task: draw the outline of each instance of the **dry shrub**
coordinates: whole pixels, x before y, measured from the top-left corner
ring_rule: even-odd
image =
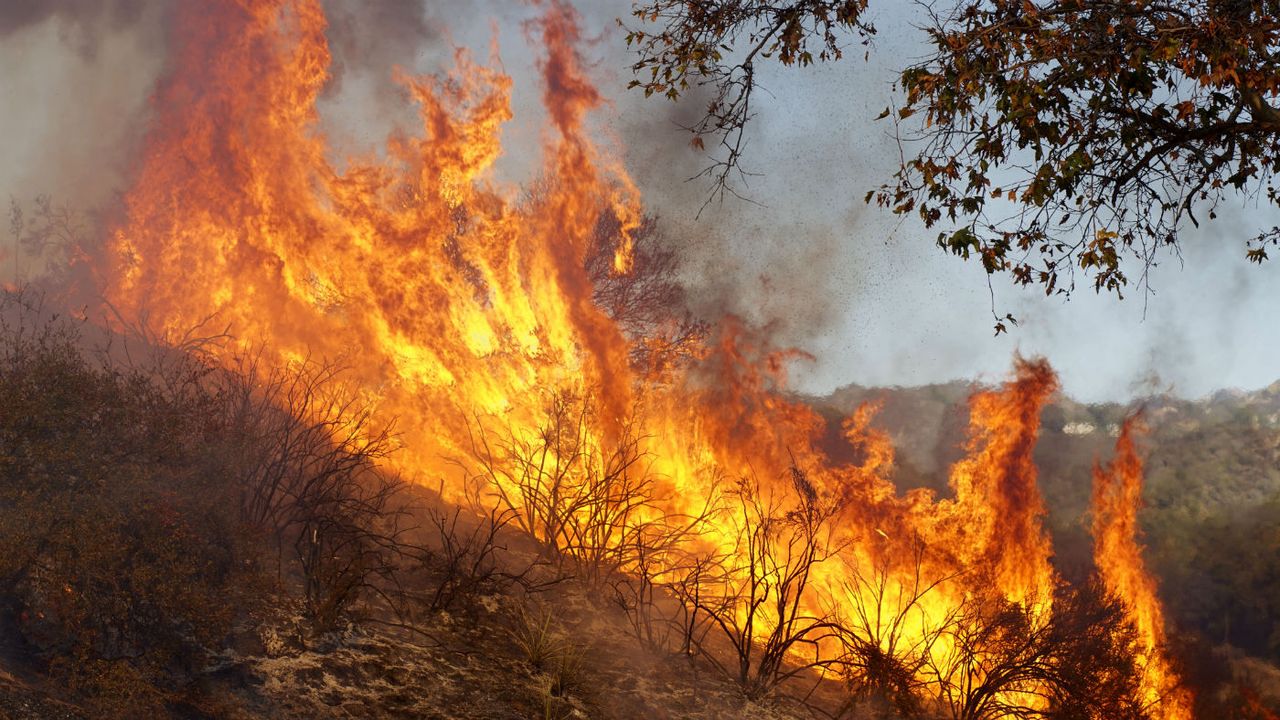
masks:
[[[210,654],[259,598],[264,584],[256,571],[259,551],[236,517],[230,489],[222,477],[208,473],[201,452],[212,429],[201,420],[207,415],[200,396],[176,397],[143,373],[91,363],[79,349],[77,327],[64,321],[34,323],[29,315],[14,323],[14,297],[6,297],[0,349],[0,469],[0,611],[9,614],[26,643],[31,660],[98,700],[126,698],[139,707],[159,704],[203,668]]]
[[[811,670],[827,670],[835,661],[818,653],[820,644],[838,637],[840,628],[832,616],[807,612],[804,601],[813,569],[839,552],[840,544],[834,537],[832,522],[839,508],[835,500],[821,496],[798,468],[790,469],[792,493],[768,492],[756,480],[742,479],[731,494],[731,519],[736,532],[735,547],[723,557],[711,558],[699,568],[697,578],[678,587],[680,598],[691,610],[687,635],[695,651],[740,686],[749,699],[768,696],[780,685]],[[732,651],[728,660],[721,659],[708,641],[709,636],[726,641]]]
[[[567,717],[573,709],[565,700],[570,696],[580,694],[587,689],[586,647],[555,621],[553,610],[549,607],[533,610],[524,604],[516,609],[508,632],[522,660],[543,676],[541,690],[541,710],[544,717]]]
[[[931,653],[924,669],[925,686],[948,716],[963,720],[992,720],[1008,718],[1023,720],[1147,720],[1150,709],[1139,704],[1139,671],[1135,662],[1136,634],[1120,600],[1091,583],[1078,588],[1060,587],[1047,617],[1027,607],[998,598],[976,599],[966,604],[942,633],[943,645],[952,649],[945,653]]]
[[[472,496],[469,508],[436,506],[425,510],[427,542],[420,544],[405,544],[406,571],[401,587],[405,610],[414,615],[459,611],[469,619],[475,619],[482,598],[508,592],[516,586],[527,593],[541,591],[555,581],[540,580],[537,573],[546,563],[539,559],[524,559],[520,553],[511,551],[506,543],[515,516],[512,511],[495,504],[483,509],[483,501],[477,496]]]
[[[511,429],[503,435],[487,431],[479,423],[472,439],[474,464],[473,482],[488,488],[496,502],[518,527],[540,543],[549,561],[563,572],[595,585],[634,566],[637,539],[665,517],[656,504],[656,487],[639,446],[639,439],[630,428],[622,427],[617,440],[607,444],[596,439],[597,419],[590,401],[563,391],[549,397],[544,421],[538,432],[526,437]]]
[[[9,294],[0,299],[0,442],[0,621],[19,629],[30,660],[95,702],[122,701],[138,712],[172,703],[241,627],[281,606],[281,593],[297,596],[318,631],[357,619],[371,597],[394,590],[401,555],[399,483],[375,469],[375,462],[391,448],[390,430],[375,431],[358,397],[344,393],[332,367],[315,362],[265,374],[249,363],[225,370],[200,351],[207,339],[191,334],[174,348],[139,334],[89,353],[79,323],[53,318],[28,297]]]
[[[401,557],[403,508],[399,502],[402,482],[378,470],[377,463],[394,448],[391,426],[373,426],[373,408],[343,383],[341,366],[308,360],[282,368],[263,369],[257,357],[249,356],[234,364],[231,371],[219,374],[217,393],[228,442],[228,470],[234,478],[242,520],[277,548],[277,573],[296,572],[301,582],[305,610],[317,631],[330,630],[356,617],[359,602],[394,587]],[[292,554],[291,563],[284,563],[284,554]]]
[[[601,214],[585,264],[593,285],[593,303],[613,319],[631,342],[630,363],[645,377],[662,377],[698,356],[708,333],[708,325],[699,320],[688,310],[687,293],[679,278],[680,260],[671,241],[662,235],[656,217],[646,217],[630,234],[632,266],[628,273],[617,273],[613,266],[615,254],[622,240],[621,225],[614,214],[606,211]]]
[[[509,633],[522,659],[536,670],[545,670],[564,648],[564,636],[555,626],[552,611],[548,607],[538,611],[530,610],[527,606],[521,605],[516,610]]]
[[[952,575],[930,576],[926,568],[926,545],[918,539],[914,544],[909,571],[904,572],[893,567],[890,553],[882,552],[880,557],[860,562],[844,556],[847,578],[833,598],[832,614],[839,628],[837,635],[843,650],[836,667],[850,690],[851,700],[840,713],[851,711],[858,703],[876,703],[891,707],[901,718],[916,717],[920,713],[925,690],[923,671],[934,651],[937,640],[956,620],[960,612],[958,608],[932,619],[924,608],[925,599],[956,576]]]

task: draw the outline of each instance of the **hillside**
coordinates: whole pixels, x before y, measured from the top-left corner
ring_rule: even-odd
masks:
[[[885,647],[875,628],[831,614],[813,619],[816,627],[834,626],[851,649],[833,661],[802,668],[809,625],[788,636],[734,626],[741,598],[799,598],[775,592],[774,579],[795,580],[831,558],[799,534],[781,546],[787,575],[755,575],[767,591],[734,585],[708,601],[721,575],[741,571],[728,559],[645,564],[652,556],[569,555],[591,545],[550,543],[524,529],[537,502],[597,503],[605,516],[649,496],[610,497],[627,482],[620,474],[575,496],[531,495],[530,505],[453,507],[431,489],[406,483],[380,465],[390,437],[368,432],[363,411],[332,380],[335,369],[312,363],[272,372],[249,364],[214,366],[198,347],[166,348],[40,312],[14,295],[0,304],[0,478],[0,719],[152,717],[197,718],[678,718],[933,718],[943,711],[930,686],[902,674],[913,651]],[[1142,516],[1149,553],[1173,621],[1181,672],[1198,690],[1200,716],[1261,720],[1280,704],[1276,619],[1279,403],[1275,390],[1222,394],[1198,403],[1165,398],[1148,401],[1149,505]],[[1081,405],[1059,397],[1043,411],[1044,428],[1035,450],[1061,570],[1075,585],[1057,600],[1039,650],[1069,672],[1131,673],[1132,655],[1105,652],[1125,631],[1114,599],[1090,594],[1088,513],[1091,462],[1108,457],[1126,407]],[[875,424],[891,433],[899,452],[890,480],[946,495],[946,468],[960,456],[971,386],[955,384],[920,388],[848,389],[810,403],[834,421],[867,400],[883,404]],[[1023,606],[997,602],[964,607],[994,662],[1021,659],[1006,641],[1036,630]],[[740,504],[755,537],[778,544],[778,528],[815,516],[817,491],[793,468],[790,489],[810,499],[804,513]],[[632,548],[602,530],[602,550]],[[827,449],[838,459],[853,452],[832,437]],[[1094,685],[1085,684],[1076,696],[1095,703]],[[729,501],[750,499],[741,481]]]
[[[1158,577],[1165,602],[1177,625],[1200,634],[1206,641],[1230,644],[1257,656],[1280,663],[1280,387],[1280,382],[1257,392],[1222,391],[1200,401],[1161,396],[1124,406],[1115,404],[1081,404],[1059,394],[1045,410],[1035,455],[1060,569],[1071,577],[1083,574],[1090,564],[1089,507],[1094,462],[1109,460],[1120,425],[1128,414],[1140,408],[1147,425],[1145,505],[1139,517],[1146,536],[1149,564]],[[946,495],[946,470],[961,454],[967,417],[965,401],[973,386],[957,382],[915,388],[872,388],[849,386],[811,402],[832,420],[864,402],[882,403],[875,422],[892,434],[899,454],[894,480],[901,487],[928,487]]]

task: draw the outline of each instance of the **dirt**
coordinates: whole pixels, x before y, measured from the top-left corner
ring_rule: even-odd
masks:
[[[224,657],[222,667],[207,679],[202,689],[207,716],[242,719],[417,718],[472,720],[599,718],[605,720],[637,718],[707,720],[746,718],[781,720],[811,716],[785,704],[758,704],[747,701],[733,684],[718,675],[714,668],[696,665],[678,656],[648,652],[627,632],[622,618],[575,587],[543,596],[486,598],[472,618],[439,614],[425,630],[430,636],[367,626],[300,643],[274,642],[278,652]],[[582,654],[581,666],[562,692],[553,689],[552,671],[535,668],[524,656],[510,634],[522,607],[550,608],[558,641]]]

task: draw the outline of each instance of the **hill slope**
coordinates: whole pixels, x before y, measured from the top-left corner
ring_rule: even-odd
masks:
[[[1164,396],[1152,397],[1131,405],[1078,403],[1060,394],[1045,411],[1036,456],[1059,568],[1070,577],[1085,573],[1090,566],[1089,507],[1093,463],[1109,459],[1120,424],[1129,413],[1141,408],[1147,425],[1145,507],[1140,516],[1151,564],[1174,622],[1214,643],[1227,643],[1269,660],[1280,661],[1280,385],[1252,392],[1226,391],[1195,401]],[[870,388],[851,386],[810,401],[831,419],[841,416],[865,401],[882,403],[875,423],[891,433],[899,452],[895,480],[901,488],[928,487],[946,495],[947,468],[960,456],[968,413],[965,401],[973,387],[957,382],[913,388]]]

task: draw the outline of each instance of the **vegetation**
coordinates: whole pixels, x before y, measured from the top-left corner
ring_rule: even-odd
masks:
[[[141,337],[104,334],[96,344],[81,334],[103,332],[65,318],[49,318],[24,294],[6,294],[0,312],[0,389],[10,401],[0,411],[0,625],[21,637],[21,652],[0,657],[67,684],[75,699],[106,715],[145,708],[156,715],[194,701],[211,675],[248,660],[234,648],[255,637],[263,655],[350,652],[356,627],[397,632],[399,647],[433,647],[468,657],[474,644],[516,660],[500,672],[515,673],[534,689],[518,702],[544,717],[571,717],[600,696],[598,654],[582,620],[617,610],[614,626],[668,666],[709,672],[742,700],[850,717],[873,710],[893,717],[1146,718],[1148,709],[1132,705],[1138,678],[1132,633],[1118,601],[1095,588],[1088,565],[1067,568],[1049,614],[975,591],[917,633],[924,607],[958,578],[930,575],[929,548],[917,542],[914,578],[852,552],[839,531],[849,498],[818,489],[797,466],[780,483],[725,477],[692,516],[664,513],[666,491],[624,417],[611,438],[595,437],[592,400],[563,392],[547,394],[542,425],[528,435],[477,417],[470,452],[456,460],[469,480],[463,504],[454,506],[406,486],[380,468],[397,438],[342,381],[342,368],[310,360],[268,371],[253,356],[215,364],[205,350],[222,337],[192,337],[167,348]],[[1148,526],[1153,566],[1163,577],[1170,614],[1208,640],[1275,658],[1277,609],[1263,589],[1275,585],[1275,448],[1280,395],[1264,393],[1201,404],[1154,402]],[[1056,535],[1078,533],[1088,493],[1076,486],[1126,410],[1061,403],[1048,411],[1038,455]],[[898,391],[883,398],[885,423],[903,452],[899,483],[935,476],[951,461],[965,422],[952,411],[966,387]],[[689,359],[701,327],[656,313],[640,296],[680,303],[673,286],[650,276],[640,295],[615,279],[605,295],[639,347],[655,335],[668,338],[630,359],[659,372]],[[1190,666],[1206,716],[1242,718],[1273,701],[1256,691],[1267,683]],[[830,564],[849,568],[843,588],[819,584]],[[655,244],[651,266],[668,279],[672,267]],[[728,545],[699,542],[712,526],[730,534]],[[574,591],[591,598],[567,618]],[[300,632],[282,642],[278,633],[292,622]],[[607,226],[598,247],[610,253]],[[966,577],[966,589],[990,585]]]
[[[546,376],[515,411],[473,417],[469,444],[445,433],[461,479],[456,497],[435,497],[396,478],[385,461],[398,447],[393,425],[368,403],[380,390],[346,386],[344,368],[284,352],[263,363],[221,333],[160,342],[138,330],[98,328],[46,313],[22,291],[0,294],[0,663],[24,676],[65,685],[70,706],[101,716],[232,716],[205,694],[214,685],[264,686],[313,681],[333,716],[380,715],[382,707],[353,709],[344,693],[360,684],[399,702],[431,671],[438,687],[481,686],[474,699],[502,684],[504,713],[558,718],[594,715],[606,653],[679,673],[683,688],[727,687],[737,716],[791,711],[835,717],[1061,720],[1149,720],[1142,653],[1169,650],[1144,646],[1123,599],[1106,594],[1089,566],[1056,575],[1036,566],[1038,595],[1015,603],[1001,571],[960,553],[966,536],[928,546],[908,530],[850,520],[896,502],[960,525],[976,516],[922,494],[895,496],[876,473],[890,465],[887,448],[859,440],[868,412],[845,413],[844,452],[869,455],[814,482],[822,457],[754,456],[781,474],[761,481],[748,462],[695,448],[690,459],[714,480],[689,499],[656,473],[637,426],[590,387],[565,388]],[[1011,2],[961,2],[959,15],[933,19],[938,54],[901,76],[909,101],[896,120],[924,110],[926,149],[877,195],[882,205],[962,226],[939,241],[958,254],[979,253],[986,269],[1064,292],[1058,263],[1096,273],[1097,287],[1117,290],[1127,282],[1115,257],[1132,251],[1149,264],[1148,241],[1170,244],[1184,217],[1274,169],[1257,142],[1274,112],[1243,59],[1270,46],[1242,31],[1262,7],[1210,2],[1200,14],[1149,3]],[[665,32],[632,31],[646,90],[676,98],[701,76],[718,91],[694,137],[718,134],[729,157],[713,171],[722,189],[741,152],[758,58],[803,64],[839,57],[841,31],[867,38],[866,2],[656,2],[636,14]],[[1212,632],[1258,655],[1277,652],[1276,603],[1253,595],[1274,585],[1277,487],[1251,483],[1266,503],[1200,497],[1153,474],[1155,565],[1168,575],[1193,566],[1207,578],[1182,578],[1187,586],[1211,588],[1172,604],[1202,635],[1177,642],[1192,649]],[[631,343],[627,353],[600,354],[645,373],[641,397],[704,352],[706,329],[684,310],[674,257],[647,220],[631,233],[605,212],[575,284]],[[31,224],[12,211],[14,242],[56,273],[82,250],[76,218],[42,200]],[[1267,717],[1266,683],[1239,674],[1222,679],[1187,661],[1206,717]],[[728,415],[758,401],[791,441],[820,427],[803,407],[785,405],[760,375],[743,382],[761,395],[725,408]],[[1229,405],[1207,411],[1238,440],[1262,442],[1273,455],[1279,413]],[[1117,408],[1062,407],[1045,424],[1053,436],[1108,434]],[[487,284],[450,236],[443,247],[449,268],[483,296]],[[1206,427],[1174,411],[1158,426],[1177,441]],[[1225,141],[1196,125],[1176,144],[1160,133],[1187,119],[1224,127]],[[987,200],[1024,206],[1015,222],[988,221]],[[609,260],[624,242],[635,242],[634,273],[617,273]],[[759,420],[713,431],[749,443]],[[1131,175],[1089,143],[1138,158]],[[940,430],[929,458],[937,466],[954,446]],[[1075,245],[1045,229],[1060,212],[1055,232],[1085,233]],[[1108,53],[1132,54],[1138,62],[1107,67]],[[1009,253],[1041,254],[1042,271]],[[426,715],[422,702],[399,706],[405,716]],[[1218,555],[1254,553],[1247,568]],[[1182,153],[1217,152],[1192,167]],[[1003,469],[1005,453],[995,444],[985,453]],[[1173,473],[1209,471],[1175,459]],[[1195,489],[1220,494],[1226,484],[1216,479]],[[1219,462],[1225,441],[1199,457]],[[1103,71],[1081,70],[1081,57],[1103,64]],[[1255,657],[1230,666],[1269,669]],[[1252,256],[1265,258],[1265,232]],[[1064,508],[1076,497],[1058,487]]]
[[[1157,396],[1145,401],[1145,415],[1152,429],[1144,450],[1146,461],[1145,507],[1140,514],[1149,565],[1156,575],[1170,621],[1179,629],[1179,655],[1189,664],[1183,671],[1197,688],[1216,688],[1197,692],[1198,717],[1254,717],[1240,708],[1275,706],[1280,688],[1269,675],[1227,670],[1240,665],[1240,652],[1275,663],[1280,662],[1274,643],[1279,614],[1273,602],[1280,577],[1280,538],[1276,537],[1277,499],[1280,495],[1280,469],[1276,455],[1280,433],[1280,393],[1270,388],[1250,393],[1225,393],[1197,402]],[[1044,411],[1044,423],[1035,454],[1060,571],[1080,586],[1092,572],[1088,531],[1089,474],[1092,461],[1109,456],[1117,427],[1131,409],[1118,405],[1081,405],[1061,397]],[[953,448],[962,440],[962,426],[953,413],[969,389],[962,382],[940,386],[883,390],[849,387],[826,399],[840,413],[869,400],[883,403],[878,419],[892,435],[900,452],[896,481],[904,488],[926,485],[956,459]],[[908,666],[914,657],[909,647],[897,653]],[[872,568],[863,573],[874,588],[877,576]],[[888,606],[906,605],[890,592]],[[1253,701],[1261,688],[1266,701]],[[1213,648],[1235,647],[1226,654]]]
[[[94,346],[74,320],[45,313],[29,294],[4,294],[0,306],[0,451],[0,626],[18,636],[16,659],[21,665],[58,679],[105,715],[156,713],[180,701],[238,639],[299,613],[311,638],[369,618],[377,600],[381,615],[398,610],[413,587],[402,582],[408,552],[403,485],[373,465],[392,446],[389,431],[372,431],[365,411],[334,382],[338,370],[312,362],[264,375],[252,361],[226,371],[201,358],[198,345],[167,349],[117,335]]]
[[[840,506],[830,498],[821,497],[800,470],[791,468],[794,495],[774,495],[763,490],[758,481],[743,479],[734,489],[730,506],[736,532],[736,545],[726,558],[718,558],[711,572],[699,578],[696,587],[680,586],[681,601],[689,605],[693,648],[741,686],[748,697],[762,698],[790,679],[830,665],[817,651],[821,642],[835,637],[840,627],[829,618],[806,611],[803,605],[814,569],[834,556],[839,550],[832,523]],[[727,662],[710,650],[709,636],[726,640],[732,651]]]
[[[855,703],[882,704],[907,718],[920,714],[922,697],[927,693],[925,667],[930,664],[935,646],[944,633],[951,631],[962,609],[944,615],[934,622],[923,622],[927,617],[922,605],[930,595],[941,590],[950,577],[928,578],[924,566],[925,546],[918,542],[914,551],[913,573],[908,579],[895,578],[886,557],[863,568],[853,562],[842,592],[836,595],[841,607],[833,608],[843,649],[839,662],[840,673],[850,690],[850,707]],[[921,630],[918,634],[911,632],[918,621]]]
[[[0,411],[0,542],[1,612],[23,638],[30,660],[77,691],[107,705],[103,712],[162,706],[168,699],[166,688],[179,687],[203,666],[235,624],[258,611],[272,584],[264,566],[266,548],[236,513],[236,488],[220,471],[226,457],[214,451],[219,431],[198,374],[179,372],[169,376],[178,383],[163,385],[141,372],[95,365],[83,356],[72,325],[61,323],[39,326],[6,325],[0,360],[0,390],[7,399]],[[9,302],[5,315],[11,321],[14,309]]]
[[[1041,286],[1046,293],[1071,293],[1079,271],[1098,289],[1120,293],[1132,280],[1123,260],[1136,259],[1140,287],[1161,252],[1176,248],[1186,227],[1214,217],[1222,201],[1235,197],[1278,201],[1269,179],[1280,169],[1275,140],[1280,129],[1275,99],[1280,92],[1280,5],[1272,1],[1199,0],[1174,4],[1155,0],[960,0],[919,4],[932,53],[900,72],[903,105],[882,115],[893,119],[904,154],[895,178],[865,196],[898,214],[916,213],[928,227],[939,226],[938,245],[964,258],[977,257],[988,274],[1008,273],[1017,284]],[[626,39],[638,52],[633,85],[675,100],[691,87],[710,85],[713,97],[700,121],[689,127],[699,148],[705,136],[719,139],[722,148],[710,170],[721,193],[741,157],[758,57],[799,65],[840,58],[843,43],[865,39],[874,30],[864,22],[867,2],[763,2],[728,0],[706,3],[646,0],[633,4],[637,26]],[[1259,228],[1247,245],[1248,258],[1261,263],[1280,238],[1280,228]]]
[[[507,635],[540,691],[529,702],[551,716],[566,717],[597,691],[594,656],[553,599],[530,600],[554,587],[589,587],[597,614],[619,609],[618,623],[651,652],[712,670],[756,702],[792,697],[847,717],[874,706],[900,716],[1144,717],[1128,704],[1135,678],[1130,633],[1114,600],[1093,589],[1083,568],[1043,624],[1024,607],[977,596],[915,638],[901,631],[952,578],[929,576],[921,545],[915,579],[898,577],[873,562],[849,573],[848,597],[815,614],[797,602],[824,563],[855,563],[831,532],[841,508],[794,469],[786,493],[771,496],[750,480],[733,481],[698,517],[664,518],[647,511],[659,491],[625,432],[612,451],[581,434],[582,402],[561,395],[548,404],[547,429],[533,445],[477,441],[470,503],[416,507],[406,488],[376,468],[376,459],[395,448],[391,433],[368,431],[365,411],[329,379],[339,371],[314,362],[266,375],[248,360],[229,372],[199,361],[198,346],[149,354],[106,345],[95,354],[75,321],[41,319],[29,298],[7,298],[0,389],[10,401],[0,410],[2,622],[22,637],[21,663],[66,683],[78,698],[107,715],[149,706],[158,714],[188,699],[232,644],[298,614],[304,628],[298,647],[314,646],[351,623],[400,628],[437,643],[449,631],[438,619],[456,613],[483,634],[494,598],[513,598],[516,610]],[[1280,401],[1261,393],[1198,404],[1171,401],[1153,408],[1147,534],[1171,614],[1181,625],[1260,656],[1276,658],[1275,542],[1274,420]],[[1061,404],[1050,413],[1038,456],[1057,534],[1072,532],[1085,508],[1070,475],[1086,471],[1091,448],[1109,446],[1108,426],[1124,409]],[[929,476],[947,459],[911,436],[938,422],[937,447],[954,444],[947,407],[963,390],[896,391],[911,412],[900,413],[889,394],[883,415],[903,448],[904,477]],[[1189,665],[1190,676],[1220,690],[1199,699],[1211,716],[1242,717],[1268,703],[1254,689],[1267,683]],[[735,518],[740,552],[711,557],[689,551],[709,518]],[[1049,706],[1008,706],[1020,687],[1048,688]],[[846,691],[834,699],[824,678],[839,678]],[[844,652],[813,654],[823,642]]]
[[[1061,588],[1047,622],[1038,620],[1026,607],[1002,601],[974,603],[943,631],[942,639],[956,651],[941,665],[931,657],[926,664],[926,684],[933,685],[950,717],[960,720],[995,720],[999,718],[1113,718],[1117,720],[1147,718],[1150,712],[1136,701],[1140,673],[1133,654],[1134,630],[1126,621],[1120,600],[1106,596],[1089,584],[1078,588]]]
[[[765,0],[713,0],[709,2],[689,2],[685,0],[657,0],[633,3],[632,16],[642,24],[627,31],[626,42],[638,52],[631,88],[641,88],[647,98],[655,94],[675,101],[693,88],[709,88],[712,97],[704,114],[686,130],[691,133],[694,148],[705,149],[705,138],[715,139],[722,152],[703,173],[714,180],[714,198],[733,191],[731,175],[742,172],[740,162],[745,142],[744,131],[753,114],[752,98],[757,86],[755,63],[765,61],[804,66],[843,57],[842,34],[852,33],[867,41],[876,29],[862,19],[869,0],[834,0],[794,2],[769,2]]]
[[[1173,4],[1146,1],[997,2],[960,2],[952,14],[934,19],[929,29],[936,54],[901,73],[906,102],[896,115],[924,114],[924,141],[893,182],[875,194],[879,203],[900,213],[916,211],[929,227],[942,221],[961,225],[939,235],[939,244],[962,256],[977,255],[988,272],[1009,272],[1018,284],[1039,284],[1047,293],[1071,291],[1076,268],[1091,276],[1095,288],[1119,292],[1129,282],[1120,262],[1125,253],[1138,256],[1142,280],[1160,250],[1176,244],[1180,229],[1212,216],[1223,199],[1233,193],[1261,196],[1280,161],[1274,150],[1280,117],[1269,103],[1280,88],[1280,68],[1273,56],[1280,34],[1275,2],[1204,2]],[[1267,230],[1254,237],[1248,257],[1261,262],[1279,231]]]

